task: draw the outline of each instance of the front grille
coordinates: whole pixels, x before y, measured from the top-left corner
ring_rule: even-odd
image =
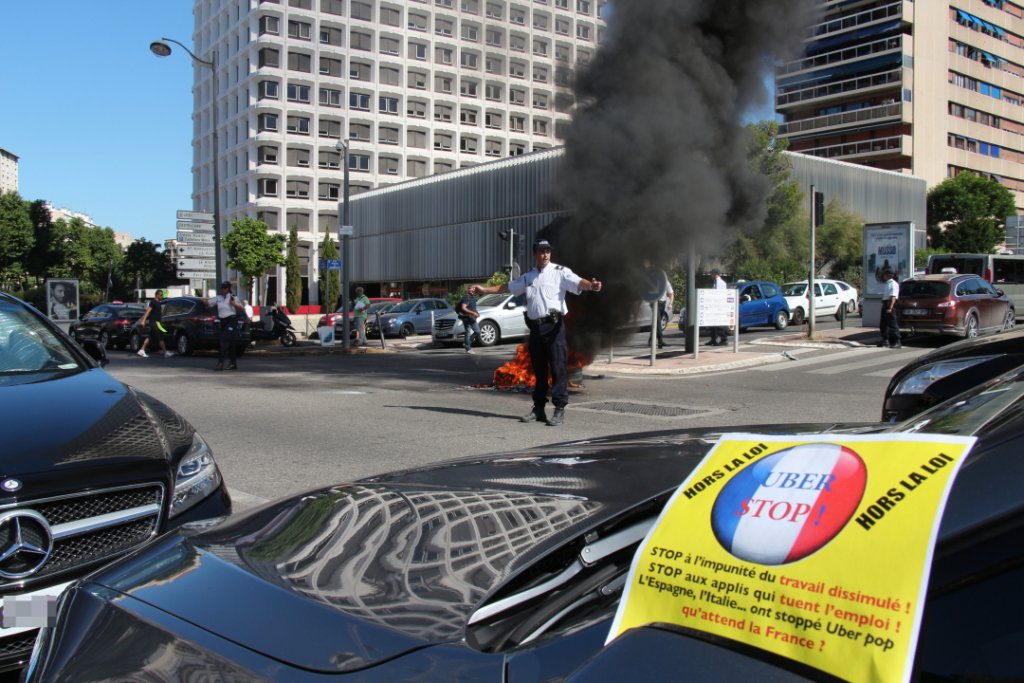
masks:
[[[86,569],[96,563],[111,559],[151,539],[159,532],[164,488],[157,483],[144,486],[111,490],[36,501],[24,501],[1,511],[35,511],[46,519],[54,539],[52,552],[40,568],[20,581],[0,580],[0,591],[29,588],[40,580],[73,573],[78,568]],[[0,554],[12,541],[9,528],[0,528]]]
[[[22,632],[10,637],[0,639],[0,660],[5,660],[24,657],[29,655],[34,645],[38,629],[29,631]]]
[[[435,329],[439,332],[449,331],[454,327],[455,323],[455,319],[440,319],[435,322]]]

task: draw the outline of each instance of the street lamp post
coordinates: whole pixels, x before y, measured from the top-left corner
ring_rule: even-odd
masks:
[[[339,239],[341,243],[342,272],[341,309],[343,313],[343,349],[350,349],[350,321],[348,313],[348,295],[350,284],[350,256],[349,235],[346,226],[350,226],[349,219],[349,151],[348,142],[343,139],[337,143],[336,148],[342,156],[341,162],[343,170],[343,196],[339,224]]]
[[[164,37],[159,40],[151,42],[150,49],[157,57],[165,57],[170,55],[172,51],[169,43],[174,43],[186,51],[195,63],[210,69],[212,77],[211,87],[212,127],[213,194],[214,242],[216,265],[216,284],[223,282],[223,271],[220,220],[219,177],[218,110],[217,106],[218,84],[216,61],[216,49],[212,50],[210,60],[203,60],[198,57],[186,46],[180,42],[170,38]]]

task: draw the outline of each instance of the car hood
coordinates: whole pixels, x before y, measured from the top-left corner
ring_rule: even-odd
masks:
[[[93,582],[132,598],[271,658],[310,670],[339,673],[361,669],[428,645],[462,641],[470,615],[506,581],[571,540],[645,502],[672,491],[704,456],[713,442],[701,435],[682,439],[677,435],[575,443],[457,461],[370,478],[351,484],[320,489],[238,515],[207,531],[182,531],[92,577]]]
[[[0,408],[4,416],[4,445],[0,461],[0,475],[25,477],[32,473],[45,473],[51,480],[55,469],[94,465],[99,461],[162,460],[168,458],[168,452],[191,442],[192,428],[163,404],[122,384],[102,369],[96,368],[68,376],[59,376],[43,381],[0,387]]]

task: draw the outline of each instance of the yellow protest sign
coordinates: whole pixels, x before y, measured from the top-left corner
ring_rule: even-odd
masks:
[[[681,625],[746,643],[853,681],[909,681],[935,540],[949,488],[974,439],[923,434],[825,435],[813,438],[726,434],[678,489],[636,554],[608,640],[633,627],[656,623]]]

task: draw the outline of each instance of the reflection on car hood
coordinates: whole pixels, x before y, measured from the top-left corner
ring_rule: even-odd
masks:
[[[469,616],[501,584],[568,541],[679,484],[711,447],[709,440],[633,436],[620,443],[580,443],[463,460],[379,476],[286,499],[230,519],[212,530],[168,536],[159,545],[93,577],[94,581],[277,660],[317,671],[354,671],[427,645],[462,640]],[[303,624],[301,638],[294,635],[294,624]]]
[[[3,476],[21,476],[34,472],[47,472],[54,468],[104,460],[123,460],[127,458],[162,459],[168,457],[165,442],[173,448],[191,437],[191,428],[163,405],[131,390],[99,368],[49,380],[0,388],[0,410],[3,414],[4,444],[0,461]],[[176,434],[166,434],[167,421],[176,422]]]

